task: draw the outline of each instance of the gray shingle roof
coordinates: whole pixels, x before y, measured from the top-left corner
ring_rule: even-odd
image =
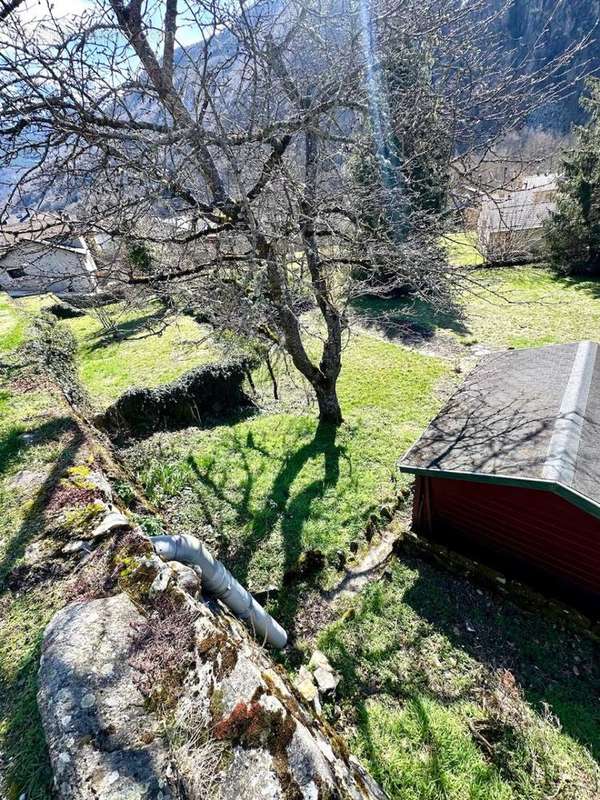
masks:
[[[401,462],[401,471],[422,474],[444,474],[511,483],[522,481],[530,485],[555,491],[577,501],[582,498],[586,509],[590,504],[600,509],[600,351],[598,343],[584,342],[504,352],[487,356],[468,377]]]

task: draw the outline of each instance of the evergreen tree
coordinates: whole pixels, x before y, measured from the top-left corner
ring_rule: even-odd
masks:
[[[363,194],[363,223],[367,231],[382,233],[397,245],[406,244],[409,253],[413,243],[419,251],[423,245],[416,242],[426,236],[429,249],[435,229],[441,229],[447,206],[449,182],[449,161],[452,150],[447,122],[443,117],[443,100],[437,92],[432,72],[432,61],[425,46],[419,46],[404,36],[373,46],[372,73],[369,77],[370,115],[367,138],[361,151],[354,156],[352,170],[356,182]],[[404,293],[416,287],[396,283],[387,263],[378,270],[375,263],[371,268],[371,279],[375,284],[390,285],[393,291]],[[435,260],[444,259],[441,249]]]
[[[587,83],[587,95],[582,100],[582,104],[589,114],[587,125],[578,128],[576,146],[564,162],[564,176],[559,185],[557,209],[546,225],[546,238],[549,257],[552,266],[562,275],[575,275],[600,276],[600,79],[590,79]]]

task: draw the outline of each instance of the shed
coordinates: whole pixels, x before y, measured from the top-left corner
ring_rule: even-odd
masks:
[[[599,344],[584,342],[504,352],[485,356],[402,460],[400,470],[417,476],[412,522],[416,531],[449,545],[569,602],[600,613],[600,367]]]
[[[500,196],[490,196],[483,201],[477,224],[479,248],[489,261],[507,261],[538,257],[543,250],[543,230],[545,222],[556,209],[557,175],[527,176],[520,187],[504,193]]]

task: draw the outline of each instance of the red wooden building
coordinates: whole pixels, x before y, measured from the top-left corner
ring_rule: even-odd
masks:
[[[412,523],[416,532],[467,553],[546,592],[600,614],[600,351],[598,343],[583,342],[492,354],[480,363],[402,460],[400,469],[417,477]]]

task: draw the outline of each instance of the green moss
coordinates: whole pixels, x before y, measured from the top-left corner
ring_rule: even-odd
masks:
[[[211,718],[214,724],[222,719],[224,710],[224,698],[223,691],[219,688],[215,688],[211,696],[209,706]]]
[[[98,517],[106,511],[105,505],[100,502],[93,502],[81,507],[71,510],[65,512],[60,527],[62,532],[76,538],[90,532],[90,531],[98,519]]]
[[[92,471],[89,466],[83,464],[71,467],[67,470],[67,474],[63,481],[65,485],[71,485],[81,489],[93,490],[97,488],[95,483],[90,478]]]

